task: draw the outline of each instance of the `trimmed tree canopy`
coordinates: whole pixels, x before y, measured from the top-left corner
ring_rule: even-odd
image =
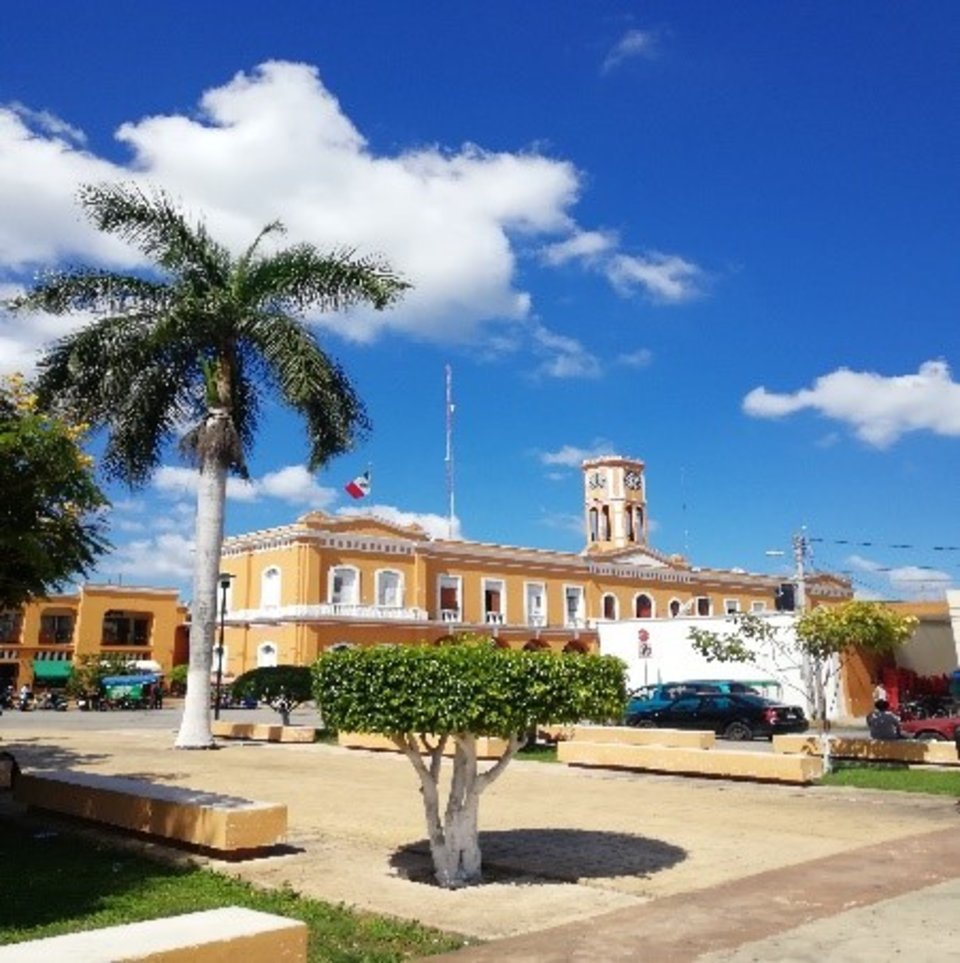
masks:
[[[290,665],[281,665],[272,667],[262,667],[243,673],[231,685],[232,694],[238,698],[251,697],[271,704],[283,698],[291,709],[312,699],[311,672],[310,667]]]
[[[432,646],[382,646],[339,650],[325,655],[314,665],[315,692],[326,726],[345,731],[390,733],[468,733],[509,738],[536,723],[556,723],[620,718],[625,700],[624,663],[612,657],[496,649],[490,642]]]

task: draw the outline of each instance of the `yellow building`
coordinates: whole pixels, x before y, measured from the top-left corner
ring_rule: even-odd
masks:
[[[223,669],[227,678],[257,666],[310,663],[324,650],[343,645],[436,641],[456,632],[473,631],[494,635],[502,646],[597,651],[599,623],[631,618],[723,615],[739,611],[761,612],[793,607],[790,587],[779,577],[692,567],[684,558],[659,552],[647,544],[648,525],[643,461],[610,455],[583,463],[585,549],[576,553],[431,538],[417,525],[403,526],[365,516],[332,516],[313,511],[292,524],[225,539],[223,557],[225,618]],[[848,581],[825,574],[806,577],[807,604],[844,600],[853,596]]]
[[[53,596],[29,603],[20,610],[0,613],[0,686],[38,686],[62,684],[69,676],[74,658],[85,655],[117,655],[167,673],[172,666],[178,638],[182,638],[187,614],[176,589],[169,589],[87,584],[74,593]]]

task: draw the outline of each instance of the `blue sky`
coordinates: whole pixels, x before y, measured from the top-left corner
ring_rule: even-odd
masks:
[[[233,489],[227,512],[228,534],[287,523],[308,509],[369,510],[446,532],[444,366],[453,368],[457,523],[465,539],[577,551],[582,547],[580,458],[613,451],[645,460],[653,545],[702,565],[778,572],[790,560],[768,556],[805,525],[817,568],[848,572],[864,594],[935,597],[960,581],[960,387],[957,383],[960,213],[960,8],[953,2],[633,3],[532,2],[348,4],[217,2],[149,5],[87,0],[83,5],[14,4],[5,9],[0,68],[0,294],[14,293],[43,266],[84,261],[130,267],[132,254],[87,228],[73,200],[78,183],[121,179],[162,185],[237,249],[274,217],[288,224],[288,238],[382,254],[415,285],[402,304],[388,313],[311,318],[366,400],[375,431],[364,445],[311,478],[301,467],[305,449],[296,420],[272,409],[250,466],[254,484]],[[188,587],[193,508],[188,474],[172,452],[151,485],[136,493],[111,488],[114,553],[102,562],[97,579]],[[43,342],[77,321],[0,316],[0,368],[29,370]],[[341,486],[370,465],[374,482],[369,498],[353,503]]]

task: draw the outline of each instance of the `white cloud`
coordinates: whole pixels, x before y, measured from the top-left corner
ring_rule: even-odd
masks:
[[[627,60],[636,58],[651,59],[657,56],[658,48],[658,36],[656,32],[637,29],[630,29],[622,36],[606,56],[601,68],[604,73],[609,72]]]
[[[616,360],[617,363],[628,367],[637,368],[643,368],[649,366],[653,360],[653,352],[645,347],[629,353],[624,353],[619,355]]]
[[[336,512],[341,516],[363,516],[377,518],[397,525],[419,525],[433,539],[462,539],[460,520],[454,515],[452,533],[448,517],[430,513],[419,513],[400,510],[392,506],[375,504],[369,506],[342,508]]]
[[[618,239],[614,232],[602,231],[580,231],[563,240],[543,247],[542,257],[546,264],[557,266],[565,264],[572,260],[584,261],[589,263],[595,260],[601,255],[609,253],[617,247]]]
[[[668,255],[653,250],[641,255],[619,254],[611,258],[606,265],[605,272],[609,280],[622,294],[629,295],[639,288],[653,300],[665,303],[678,303],[690,300],[702,295],[705,273],[697,265],[677,255]]]
[[[517,285],[518,235],[532,239],[524,249],[547,246],[546,264],[559,267],[572,259],[610,258],[618,240],[612,232],[581,230],[571,215],[581,188],[581,176],[572,163],[531,150],[493,152],[469,143],[455,150],[429,145],[387,154],[375,154],[311,65],[271,61],[202,94],[198,112],[147,117],[121,124],[116,135],[132,155],[125,165],[102,159],[82,147],[82,134],[60,119],[33,113],[25,107],[0,107],[0,271],[23,271],[34,265],[83,260],[124,268],[140,264],[139,256],[117,240],[92,230],[74,201],[81,183],[119,181],[162,186],[190,212],[202,212],[212,233],[239,251],[250,242],[262,225],[279,217],[288,226],[287,244],[306,239],[324,249],[352,247],[361,254],[382,255],[414,285],[398,307],[382,313],[359,308],[348,314],[311,319],[347,339],[369,342],[387,329],[422,339],[467,341],[494,324],[526,324],[531,317],[531,294]],[[658,263],[655,255],[604,270],[627,294],[642,288],[661,301],[678,300],[699,270],[677,256]],[[50,332],[37,332],[28,318],[0,319],[1,356],[26,358]],[[627,265],[651,260],[655,262],[629,279]]]
[[[953,577],[948,573],[931,567],[918,565],[886,566],[865,557],[855,554],[846,560],[854,571],[867,572],[880,581],[883,590],[869,588],[857,591],[858,597],[874,597],[905,600],[942,599],[946,590],[953,587]]]
[[[842,368],[816,379],[812,387],[785,394],[774,393],[761,386],[750,391],[744,398],[743,409],[746,414],[756,417],[777,418],[811,408],[824,416],[850,425],[859,439],[878,448],[888,447],[909,431],[927,431],[950,437],[960,437],[960,385],[953,381],[948,365],[942,361],[929,361],[922,364],[916,374],[888,377],[870,372],[858,372]]]
[[[227,479],[227,498],[232,501],[251,502],[267,497],[310,508],[323,509],[329,507],[339,496],[338,490],[318,485],[308,470],[301,465],[290,465],[267,473],[259,479],[253,478],[246,481],[233,477]],[[178,496],[195,496],[198,484],[198,474],[195,469],[166,465],[157,469],[152,478],[153,487],[161,492]]]
[[[121,576],[124,582],[131,584],[150,585],[167,584],[178,586],[188,583],[193,571],[193,558],[194,546],[192,538],[176,533],[169,532],[142,539],[138,539],[117,547],[111,554],[101,559],[98,565],[98,571],[111,579]]]
[[[328,507],[338,498],[339,493],[334,489],[318,485],[309,471],[303,465],[291,465],[266,474],[253,486],[258,493],[268,497],[276,498],[291,503],[320,509]]]
[[[553,332],[538,324],[532,332],[535,353],[542,357],[546,356],[536,369],[536,374],[558,379],[573,378],[595,378],[601,375],[601,366],[599,360],[592,354],[576,339]]]
[[[602,438],[594,439],[589,448],[582,448],[567,444],[552,452],[539,452],[538,457],[543,465],[558,465],[570,468],[581,468],[582,461],[616,453],[612,443]]]

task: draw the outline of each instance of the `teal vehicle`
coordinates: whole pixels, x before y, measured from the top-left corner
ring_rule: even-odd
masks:
[[[777,700],[780,696],[780,684],[771,680],[687,680],[643,686],[632,692],[626,708],[625,715],[629,716],[641,709],[648,710],[664,707],[675,700],[684,696],[699,694],[731,694],[760,695]]]

